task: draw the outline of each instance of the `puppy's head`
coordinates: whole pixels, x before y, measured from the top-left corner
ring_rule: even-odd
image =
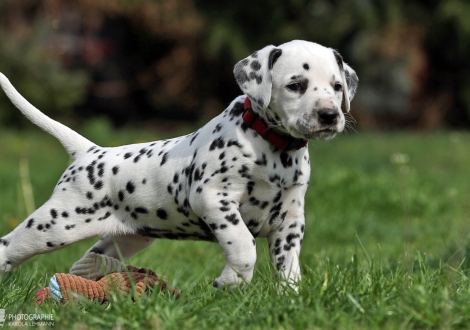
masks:
[[[265,118],[270,126],[274,127],[297,138],[310,139],[330,139],[345,128],[345,118],[341,108],[342,104],[345,111],[349,112],[350,102],[354,96],[358,85],[358,78],[354,70],[344,63],[340,54],[334,50],[311,42],[295,40],[276,47],[268,46],[254,53],[236,64],[234,70],[235,77],[241,89],[250,99],[252,103]]]

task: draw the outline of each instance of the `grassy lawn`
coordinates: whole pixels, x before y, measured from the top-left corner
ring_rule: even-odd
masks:
[[[312,166],[311,184],[306,197],[306,230],[301,257],[303,276],[299,295],[291,292],[278,295],[265,239],[258,239],[258,260],[252,284],[245,290],[212,288],[211,281],[219,275],[225,263],[217,243],[157,241],[151,247],[132,258],[128,263],[153,269],[164,277],[170,286],[182,290],[182,298],[176,299],[156,291],[136,301],[118,295],[112,303],[71,302],[64,305],[50,302],[35,306],[34,295],[38,289],[47,285],[51,276],[57,272],[67,272],[70,267],[96,239],[84,241],[52,254],[38,256],[28,261],[0,280],[0,308],[4,308],[7,314],[26,313],[53,313],[56,327],[62,329],[151,329],[190,329],[194,328],[247,329],[349,329],[470,328],[470,261],[467,257],[470,253],[470,133],[440,132],[436,133],[345,134],[329,142],[313,142],[309,144]],[[0,236],[6,234],[25,218],[32,203],[38,206],[48,199],[57,180],[69,162],[66,154],[58,142],[39,130],[16,132],[1,130],[0,135]],[[114,132],[98,121],[81,132],[98,144],[113,145],[151,140],[163,135],[147,132]],[[20,171],[29,165],[30,180]],[[32,184],[33,199],[27,193],[28,181]]]

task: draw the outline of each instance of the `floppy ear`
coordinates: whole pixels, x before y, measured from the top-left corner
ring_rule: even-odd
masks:
[[[252,103],[256,103],[262,108],[266,107],[270,104],[272,85],[272,69],[275,62],[282,55],[282,50],[271,45],[263,48],[237,63],[234,67],[234,72],[235,78],[242,91],[248,96]]]
[[[345,78],[347,83],[349,96],[349,99],[351,102],[356,93],[358,86],[359,79],[356,73],[348,64],[344,63],[344,68]]]
[[[343,89],[343,101],[346,112],[350,112],[350,104],[356,92],[358,85],[359,80],[357,75],[353,69],[343,61],[342,57],[336,50],[332,50],[335,58],[340,70],[341,74]]]

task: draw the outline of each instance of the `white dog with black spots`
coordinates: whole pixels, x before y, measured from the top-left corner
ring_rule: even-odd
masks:
[[[29,103],[17,92],[4,75],[0,73],[0,82],[6,94],[27,118],[60,141],[73,161],[60,178],[50,199],[10,233],[0,239],[0,276],[37,254],[52,252],[83,239],[99,235],[104,236],[85,253],[94,252],[118,258],[118,248],[125,259],[151,244],[157,238],[216,241],[222,249],[226,264],[220,276],[213,281],[215,287],[251,282],[256,258],[256,237],[267,237],[271,258],[281,277],[295,289],[300,278],[299,256],[304,233],[304,198],[309,181],[310,167],[307,139],[328,140],[344,130],[346,120],[342,108],[348,113],[358,82],[357,76],[336,51],[311,42],[296,40],[278,46],[267,46],[237,63],[234,69],[235,79],[245,95],[239,96],[218,116],[194,133],[173,139],[108,148],[98,146],[69,128],[49,118]]]

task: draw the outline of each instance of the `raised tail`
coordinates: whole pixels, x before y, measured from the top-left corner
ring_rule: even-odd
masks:
[[[96,144],[90,141],[71,129],[45,115],[31,104],[17,91],[6,77],[6,76],[0,73],[0,83],[7,96],[8,96],[13,104],[31,121],[42,129],[58,139],[59,141],[64,147],[69,155],[73,160]]]

